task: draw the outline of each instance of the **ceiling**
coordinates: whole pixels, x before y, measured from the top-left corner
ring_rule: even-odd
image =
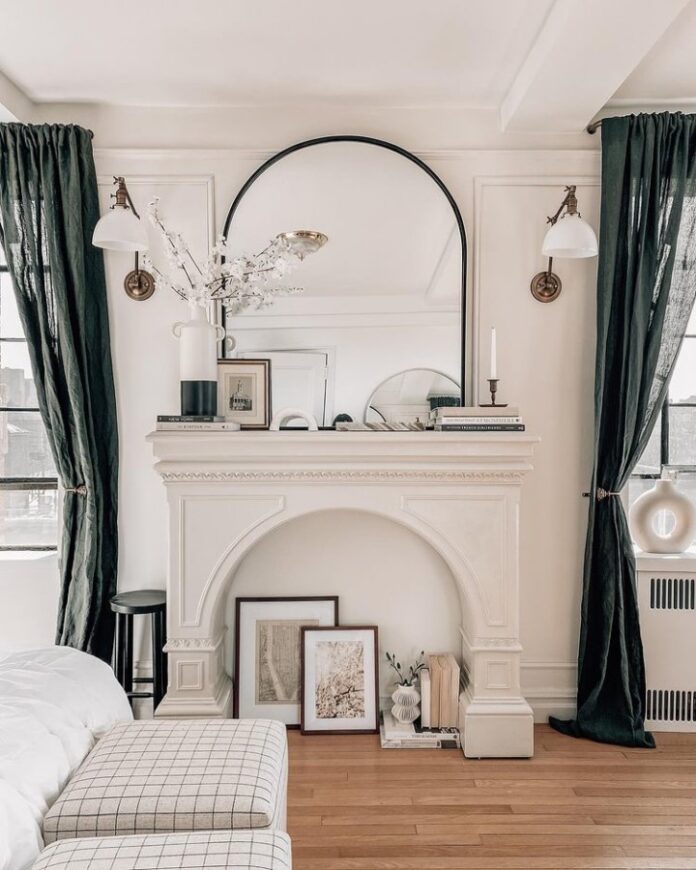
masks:
[[[207,108],[338,106],[342,107],[433,109],[443,117],[453,110],[490,111],[500,130],[580,132],[593,117],[621,103],[649,108],[696,103],[696,0],[435,0],[352,0],[348,3],[288,0],[121,0],[117,5],[83,0],[0,0],[0,116],[30,120],[35,108],[81,104],[94,107]]]
[[[696,103],[696,2],[690,2],[617,91],[611,101],[614,105],[677,104]]]
[[[0,33],[0,70],[36,102],[57,101],[156,106],[216,106],[266,103],[347,100],[373,104],[455,104],[475,107],[498,106],[542,24],[553,0],[439,0],[429,7],[420,0],[354,0],[344,3],[318,3],[314,0],[231,2],[220,0],[121,0],[116,4],[77,0],[48,3],[43,0],[16,0],[5,2]]]

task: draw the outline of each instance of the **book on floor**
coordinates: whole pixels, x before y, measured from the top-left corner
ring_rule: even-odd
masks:
[[[457,728],[424,728],[420,719],[413,723],[398,723],[389,711],[384,711],[381,718],[380,729],[380,740],[382,748],[387,749],[457,749],[461,747],[460,735]]]

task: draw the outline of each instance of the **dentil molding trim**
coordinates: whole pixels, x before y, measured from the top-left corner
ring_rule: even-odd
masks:
[[[347,482],[382,481],[457,482],[504,483],[517,484],[521,482],[525,472],[515,471],[454,472],[432,471],[347,470],[249,471],[201,471],[160,472],[165,483],[188,482],[311,482],[333,481]]]

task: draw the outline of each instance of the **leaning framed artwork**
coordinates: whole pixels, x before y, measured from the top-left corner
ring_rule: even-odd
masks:
[[[239,423],[242,429],[267,429],[271,421],[271,364],[269,359],[219,359],[217,368],[218,376],[218,413],[224,416],[226,420]]]
[[[363,733],[379,733],[378,664],[378,630],[376,626],[339,627],[306,626],[301,629],[302,696],[301,728],[303,733],[318,734]]]
[[[278,720],[291,727],[300,725],[301,671],[301,630],[303,626],[335,626],[338,622],[338,596],[308,596],[304,597],[269,597],[237,598],[235,609],[234,718],[265,718]]]

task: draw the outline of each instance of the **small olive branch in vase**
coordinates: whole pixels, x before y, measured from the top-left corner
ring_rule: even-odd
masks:
[[[386,652],[386,658],[389,664],[396,674],[398,684],[402,686],[413,686],[417,678],[420,671],[427,667],[423,659],[425,651],[421,651],[418,657],[413,664],[409,665],[408,671],[404,672],[401,664],[393,653]]]

